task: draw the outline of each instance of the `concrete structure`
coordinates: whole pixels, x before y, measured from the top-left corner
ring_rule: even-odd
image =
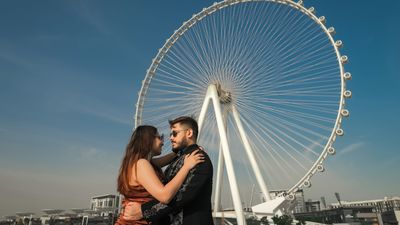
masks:
[[[304,194],[303,190],[299,189],[295,194],[295,200],[296,202],[292,212],[295,213],[307,212],[306,211],[306,207],[304,198]],[[276,198],[278,194],[282,193],[283,192],[287,190],[273,190],[269,192],[272,199]],[[261,199],[262,202],[266,201],[264,200],[266,199]]]

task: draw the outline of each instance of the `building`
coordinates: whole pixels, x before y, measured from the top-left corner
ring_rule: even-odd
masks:
[[[91,198],[90,209],[94,211],[99,213],[102,216],[107,216],[111,214],[113,214],[113,215],[117,214],[120,201],[119,195],[118,195],[106,194],[108,195],[104,195],[96,196]]]
[[[383,212],[396,210],[400,210],[400,197],[394,197],[388,198],[390,197],[386,197],[382,199],[373,200],[353,201],[341,201],[341,203],[334,203],[330,205],[334,208],[338,208],[342,206],[350,207],[353,206],[371,206],[375,208],[377,212]]]
[[[306,202],[305,203],[305,208],[306,208],[305,212],[310,212],[321,211],[320,202],[321,201],[313,201],[310,199]]]
[[[43,209],[42,212],[46,213],[40,217],[41,223],[43,225],[51,225],[55,224],[62,223],[67,217],[62,214],[67,210],[61,209]]]
[[[343,207],[327,209],[319,211],[313,211],[293,214],[296,220],[301,220],[314,222],[326,224],[345,223],[350,224],[376,225],[384,225],[380,223],[378,214],[374,211],[374,207],[368,206],[358,206],[356,207]]]
[[[400,221],[400,197],[386,197],[382,199],[371,200],[355,201],[342,201],[339,203],[330,204],[332,208],[349,207],[372,207],[374,212],[377,216],[381,224],[398,225]]]
[[[299,189],[295,194],[295,205],[292,211],[294,213],[296,213],[305,212],[306,210],[305,206],[304,193],[302,189]],[[273,199],[283,192],[287,191],[285,190],[273,190],[269,192],[272,199]],[[265,203],[265,199],[261,199],[263,203],[264,201]]]
[[[296,219],[328,224],[337,223],[348,223],[352,224],[355,223],[365,225],[399,225],[400,217],[400,197],[395,197],[393,198],[387,198],[375,200],[353,201],[342,201],[339,203],[330,204],[330,209],[321,210],[317,210],[310,206],[312,201],[306,202],[307,212],[299,213],[295,213],[294,215]]]

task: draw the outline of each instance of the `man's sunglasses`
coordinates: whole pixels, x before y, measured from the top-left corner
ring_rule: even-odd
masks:
[[[188,130],[189,129],[184,129],[182,130],[173,130],[170,134],[170,136],[176,137],[177,136],[179,132]]]

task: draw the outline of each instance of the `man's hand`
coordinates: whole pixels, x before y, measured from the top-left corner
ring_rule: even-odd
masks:
[[[137,202],[128,202],[125,206],[124,210],[123,211],[123,219],[126,220],[139,220],[143,218],[141,210],[141,204]]]

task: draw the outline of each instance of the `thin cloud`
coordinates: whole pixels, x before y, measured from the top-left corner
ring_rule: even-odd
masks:
[[[89,3],[88,1],[81,1],[78,6],[74,4],[73,9],[83,21],[85,23],[94,28],[96,31],[105,36],[110,37],[115,40],[115,44],[123,47],[120,49],[133,49],[135,48],[131,41],[118,34],[116,30],[112,28],[112,26],[108,24],[108,22],[102,15],[103,12],[96,8],[98,6]]]
[[[119,162],[121,155],[115,153],[119,151],[113,151],[102,149],[92,146],[82,146],[77,145],[73,146],[70,146],[67,151],[72,153],[74,157],[73,158],[79,163],[85,162],[84,168],[85,167],[93,167],[92,163],[93,164],[97,164],[101,161],[103,163],[103,167],[106,167],[111,170],[115,169]]]
[[[98,157],[101,155],[101,152],[97,149],[93,147],[90,147],[90,148],[83,150],[80,152],[80,156],[85,159],[93,158]]]
[[[104,21],[100,19],[100,17],[96,11],[94,10],[95,6],[94,5],[90,6],[89,6],[87,2],[79,2],[79,5],[75,7],[74,8],[80,17],[88,24],[94,27],[96,30],[105,35],[111,35],[112,31],[106,26]]]
[[[71,146],[68,148],[68,152],[72,152],[76,157],[76,159],[80,161],[83,160],[85,161],[90,160],[96,160],[105,159],[107,158],[106,153],[106,152],[98,148],[91,146],[83,146],[73,145],[75,146]]]
[[[127,125],[131,125],[133,121],[133,117],[123,115],[116,109],[108,103],[91,98],[83,93],[70,92],[72,91],[66,88],[69,86],[60,86],[52,96],[48,96],[47,98],[56,100],[50,102],[50,108],[54,108],[54,104],[64,104],[59,106],[57,110],[64,108],[64,110],[72,110],[102,118],[121,124]],[[74,69],[57,60],[41,57],[42,58],[28,59],[21,54],[17,54],[12,52],[18,52],[19,48],[12,51],[0,51],[0,59],[5,60],[21,67],[29,69],[31,71],[41,71],[42,79],[51,79],[56,73],[59,79],[58,83],[66,79],[65,83],[71,83],[67,78],[74,74],[76,78],[85,77],[83,72]],[[42,64],[41,61],[51,61],[51,63]],[[62,106],[68,103],[67,108]],[[59,101],[59,99],[64,99],[64,101]],[[45,103],[49,101],[41,101]],[[87,81],[83,80],[81,83]]]
[[[349,154],[356,151],[361,150],[362,150],[362,147],[366,144],[362,142],[357,142],[359,143],[354,143],[349,145],[346,147],[342,149],[338,149],[338,155],[344,155]]]
[[[83,113],[101,118],[103,118],[120,124],[127,125],[132,125],[132,119],[128,119],[127,117],[122,115],[110,106],[105,103],[101,103],[93,101],[90,105],[77,105],[77,109],[82,113]]]

